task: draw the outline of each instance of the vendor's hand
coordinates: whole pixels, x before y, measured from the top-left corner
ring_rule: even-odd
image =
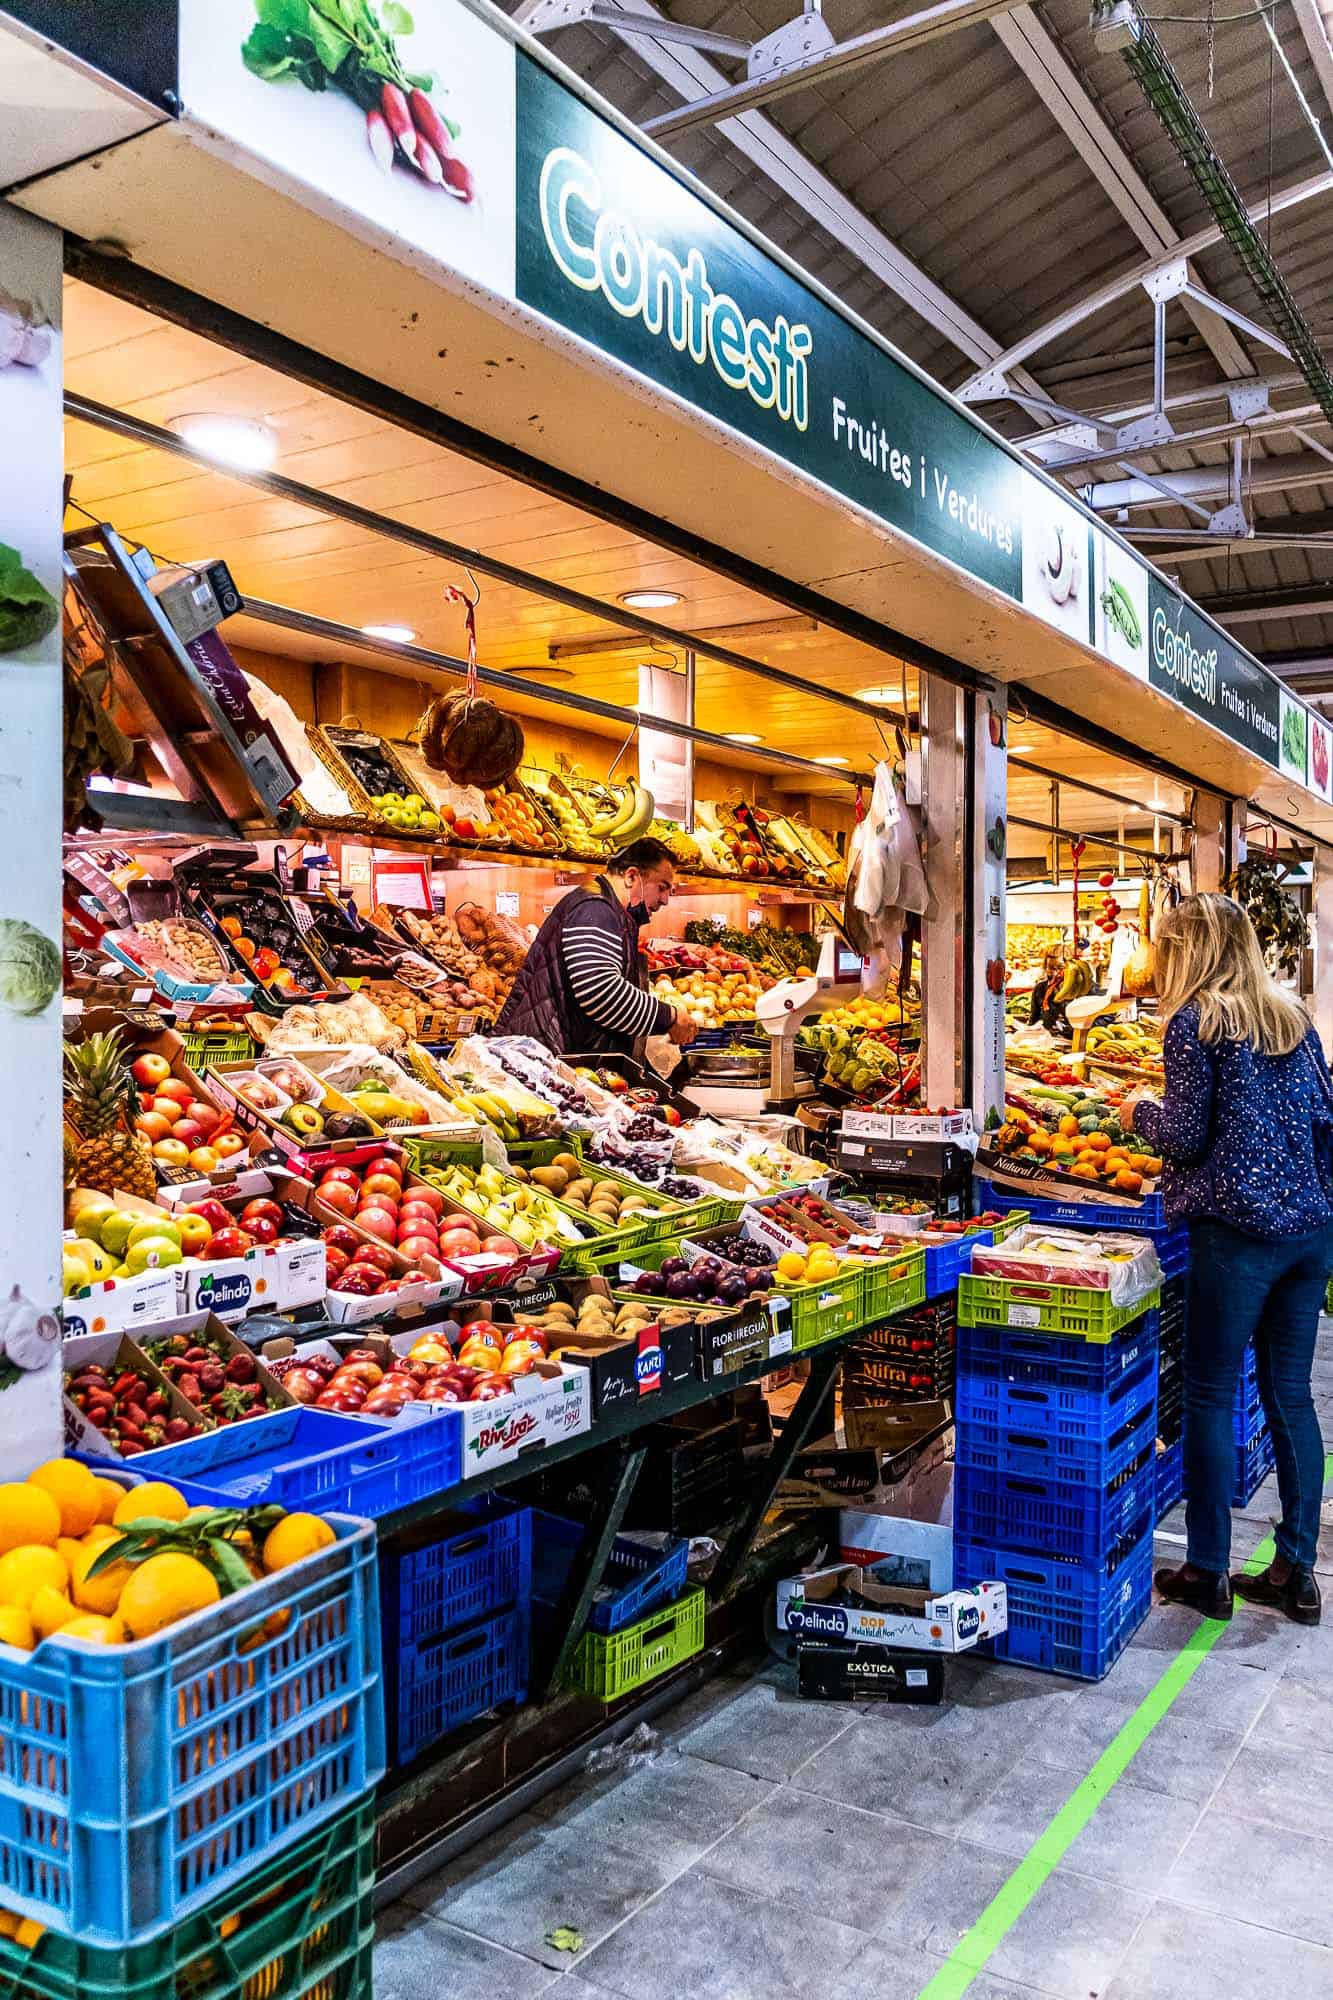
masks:
[[[682,1047],[687,1046],[696,1038],[698,1031],[696,1023],[684,1012],[676,1012],[668,1032],[669,1039],[674,1044]]]

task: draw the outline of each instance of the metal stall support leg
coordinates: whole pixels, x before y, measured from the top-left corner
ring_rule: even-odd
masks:
[[[830,1390],[844,1350],[840,1340],[810,1353],[810,1374],[778,1438],[770,1450],[752,1490],[743,1513],[731,1531],[709,1581],[709,1592],[716,1602],[726,1595],[751,1547],[759,1527],[793,1461],[809,1437]]]
[[[529,1698],[536,1703],[545,1700],[560,1684],[581,1635],[610,1552],[623,1521],[646,1454],[644,1444],[629,1448],[623,1457],[618,1477],[611,1477],[600,1495],[555,1614],[555,1651],[545,1669],[535,1672]]]

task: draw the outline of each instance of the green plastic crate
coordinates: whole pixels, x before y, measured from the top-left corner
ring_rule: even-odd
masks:
[[[1044,1284],[990,1275],[962,1274],[958,1286],[958,1322],[959,1326],[1012,1327],[1104,1344],[1125,1327],[1160,1305],[1160,1289],[1128,1306],[1115,1306],[1106,1290],[1068,1285]]]
[[[373,1949],[376,1816],[373,1791],[300,1842],[284,1849],[173,1929],[142,1945],[99,1948],[47,1931],[30,1950],[0,1936],[0,2000],[371,2000],[371,1954]]]
[[[183,1044],[184,1061],[192,1069],[197,1071],[212,1064],[250,1062],[256,1055],[256,1043],[245,1029],[191,1029],[184,1027],[178,1030]]]
[[[1030,1210],[1014,1209],[1008,1212],[1000,1222],[990,1225],[995,1244],[1003,1241],[1018,1228],[1031,1222]]]
[[[923,1248],[905,1239],[902,1249],[889,1257],[868,1260],[863,1267],[863,1316],[867,1324],[879,1323],[924,1302],[926,1294],[925,1257]]]
[[[702,1587],[688,1590],[676,1601],[610,1636],[587,1630],[578,1644],[569,1672],[570,1683],[607,1704],[659,1677],[704,1649],[706,1596]]]

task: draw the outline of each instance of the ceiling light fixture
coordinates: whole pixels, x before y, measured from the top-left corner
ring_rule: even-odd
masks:
[[[762,743],[764,739],[759,734],[736,732],[726,732],[726,740],[743,745],[757,745]]]
[[[900,703],[902,699],[901,690],[888,685],[872,685],[859,688],[855,691],[856,698],[865,702],[875,704],[893,704]]]
[[[849,761],[847,757],[835,754],[815,757],[812,761],[819,765],[832,767],[848,765]]]
[[[642,588],[620,594],[618,601],[630,608],[645,610],[665,609],[680,604],[683,600],[682,593],[662,589]]]
[[[369,624],[360,628],[364,635],[371,638],[402,644],[412,643],[417,637],[416,630],[405,625],[391,624]]]
[[[265,471],[272,467],[278,455],[278,437],[270,425],[259,420],[219,413],[194,413],[171,419],[168,426],[195,450],[220,464],[247,471]]]

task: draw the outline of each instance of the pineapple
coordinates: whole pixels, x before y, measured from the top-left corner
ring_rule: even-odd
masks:
[[[67,1087],[73,1121],[81,1135],[75,1164],[76,1185],[111,1194],[119,1189],[149,1201],[155,1199],[157,1186],[152,1153],[148,1141],[132,1130],[131,1122],[136,1103],[135,1085],[126,1062],[120,1032],[94,1034],[81,1044],[66,1044]]]

